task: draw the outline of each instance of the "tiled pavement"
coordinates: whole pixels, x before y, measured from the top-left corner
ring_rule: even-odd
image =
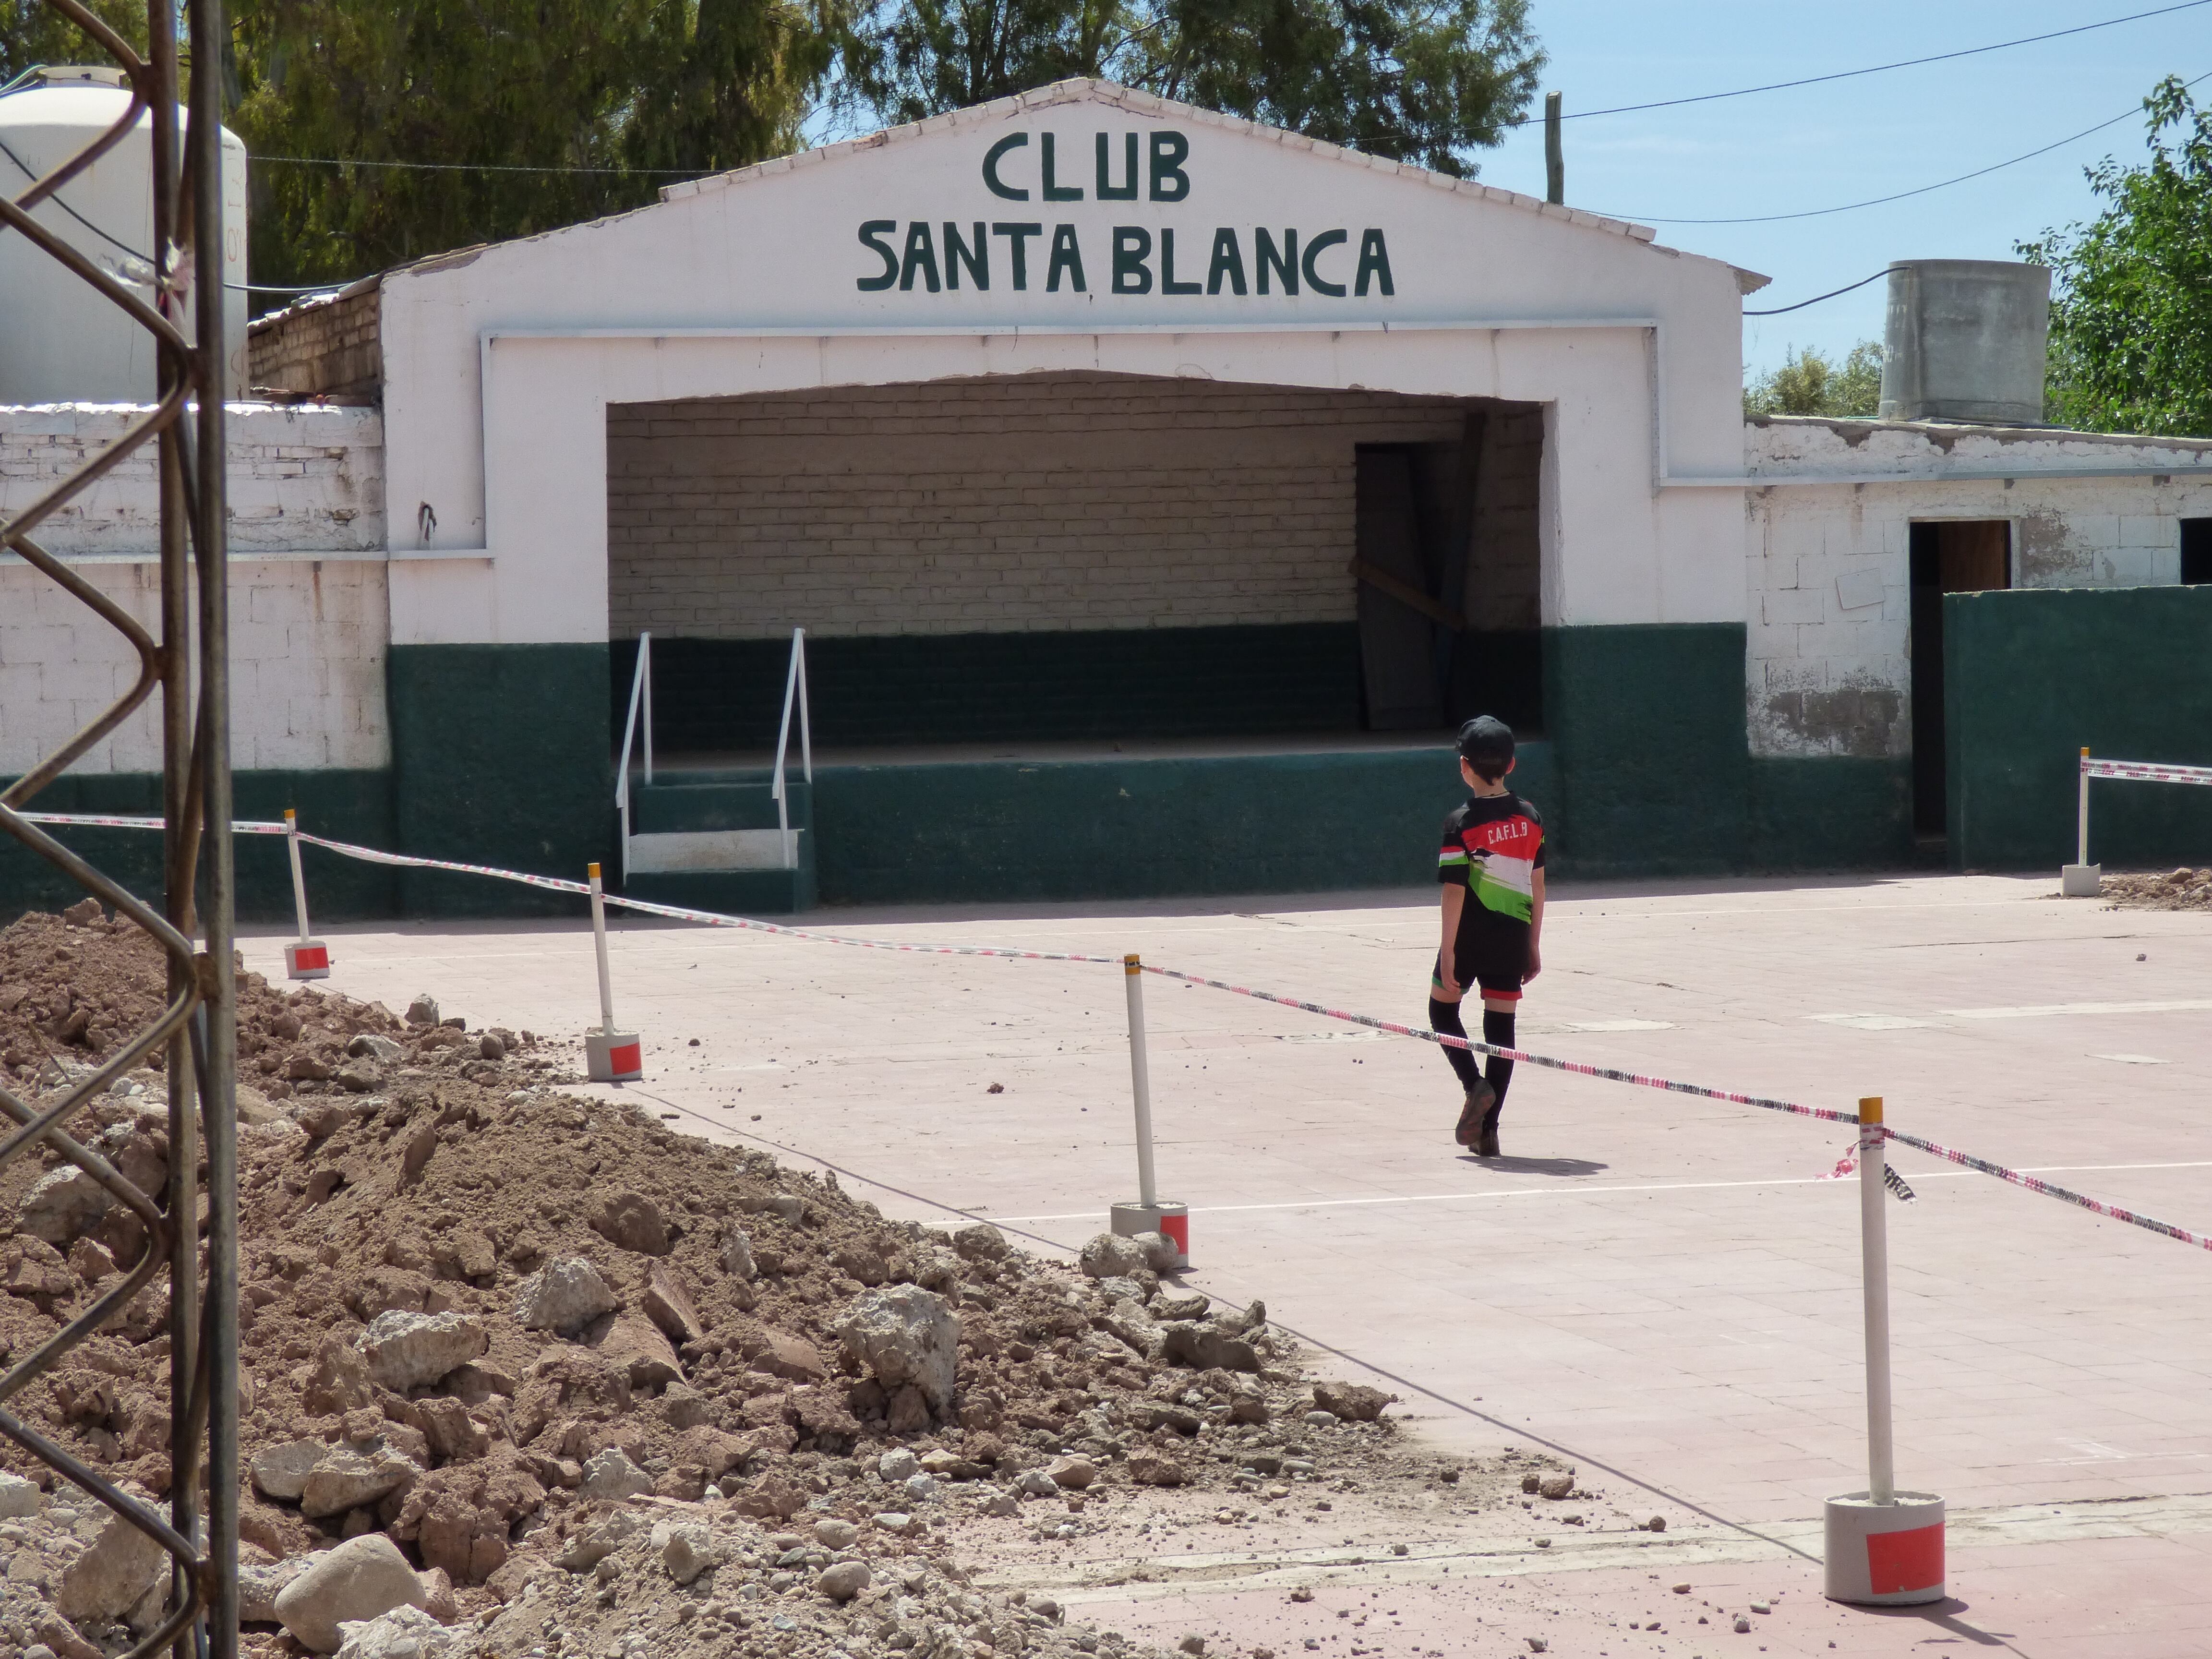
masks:
[[[1473,1452],[1531,1436],[1698,1534],[1816,1520],[1822,1497],[1864,1483],[1856,1183],[1822,1183],[1849,1131],[1731,1105],[1522,1069],[1505,1118],[1506,1158],[1484,1167],[1450,1145],[1456,1091],[1430,1047],[1146,976],[1159,1164],[1166,1193],[1192,1205],[1195,1282],[1229,1298],[1264,1296],[1275,1318],[1392,1383],[1438,1444]],[[1884,1095],[1893,1124],[2200,1230],[2212,1229],[2212,920],[2057,902],[2050,879],[1920,877],[1558,889],[1522,1040],[1534,1049],[1847,1110],[1860,1093]],[[623,921],[612,943],[618,1012],[647,1032],[649,1079],[633,1089],[714,1138],[749,1135],[837,1165],[892,1213],[936,1217],[954,1205],[1072,1247],[1133,1188],[1123,975],[1109,967],[912,955]],[[1921,1199],[1891,1209],[1899,1478],[1971,1512],[2212,1492],[2212,1255],[1905,1152],[1897,1160]],[[1813,1609],[1805,1651],[2002,1642],[2035,1655],[2212,1653],[2212,1504],[2166,1512],[2126,1537],[1954,1545],[1957,1628],[1817,1604],[1818,1571],[1779,1553],[1725,1571]],[[1121,953],[1388,1017],[1419,1021],[1435,922],[1427,892],[1163,905],[817,915],[811,925],[880,937]],[[587,933],[568,923],[332,928],[335,988],[397,1006],[425,988],[475,1022],[573,1035],[596,1012]],[[1557,1595],[1597,1611],[1641,1593],[1642,1572],[1599,1568],[1492,1581],[1484,1595]],[[246,944],[252,966],[282,973],[274,936]],[[1780,1612],[1759,1625],[1776,1652],[1797,1650]]]

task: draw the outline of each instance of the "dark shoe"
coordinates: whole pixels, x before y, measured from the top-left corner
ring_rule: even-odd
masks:
[[[1464,1147],[1473,1147],[1489,1113],[1493,1109],[1497,1097],[1494,1089],[1485,1080],[1478,1079],[1474,1088],[1467,1093],[1464,1106],[1455,1132],[1455,1141]]]
[[[1498,1137],[1499,1109],[1495,1104],[1485,1114],[1472,1145],[1476,1156],[1486,1158],[1494,1158],[1501,1156]]]

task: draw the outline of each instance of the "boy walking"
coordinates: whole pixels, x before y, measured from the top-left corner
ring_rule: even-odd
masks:
[[[1462,726],[1457,743],[1461,775],[1472,793],[1445,820],[1438,862],[1442,905],[1442,938],[1428,1005],[1431,1028],[1440,1034],[1466,1037],[1459,1006],[1468,987],[1480,987],[1483,1004],[1482,1041],[1500,1047],[1515,1046],[1516,1012],[1525,984],[1540,972],[1540,941],[1544,907],[1546,848],[1541,819],[1534,806],[1507,788],[1504,781],[1516,765],[1514,733],[1503,721],[1483,715]],[[1514,1062],[1492,1055],[1480,1071],[1472,1051],[1447,1046],[1443,1051],[1466,1092],[1455,1139],[1482,1158],[1499,1157],[1498,1121]]]

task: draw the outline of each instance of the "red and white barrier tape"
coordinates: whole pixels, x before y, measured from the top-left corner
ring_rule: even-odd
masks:
[[[716,927],[763,933],[815,942],[898,952],[1101,963],[1118,963],[1117,957],[1012,948],[874,940],[831,934],[683,907],[604,894],[604,903],[641,913]],[[581,895],[590,890],[585,883],[521,873],[488,866],[388,853],[323,838],[301,831],[299,840],[349,857],[386,866],[443,870],[512,880],[548,890]]]
[[[2098,759],[2084,756],[2080,761],[2081,773],[2087,776],[2123,780],[2160,781],[2212,786],[2212,767],[2203,767]]]
[[[2032,1176],[1954,1150],[1911,1134],[1885,1127],[1887,1139],[2032,1191],[2067,1202],[2100,1216],[2132,1224],[2200,1249],[2212,1250],[2212,1237],[2166,1224],[2118,1206],[2111,1205]]]
[[[1151,964],[1141,964],[1144,971],[1397,1035],[1582,1076],[1656,1089],[1827,1121],[1857,1124],[1856,1114],[1726,1091],[1530,1053],[1370,1017]],[[915,944],[836,935],[709,912],[607,895],[604,902],[646,914],[823,943],[899,952],[1115,964],[1121,957],[999,947]],[[2022,1188],[2210,1251],[2212,1238],[2116,1206],[1984,1159],[1885,1127],[1887,1139]],[[436,869],[513,881],[549,890],[586,896],[587,884],[483,866],[395,854],[301,833],[298,839],[347,857],[389,866]],[[53,814],[23,814],[30,822],[161,830],[163,822],[157,818]],[[240,821],[232,826],[236,833],[285,835],[284,824]],[[1907,1202],[1914,1196],[1893,1170],[1889,1172],[1891,1190]],[[2205,771],[2204,781],[2212,781],[2212,769],[2180,769]]]
[[[1370,1017],[1146,963],[1143,971],[1427,1042],[1575,1074],[1705,1097],[1824,1121],[1856,1124],[1856,1113],[1812,1107],[1555,1058]]]
[[[18,815],[25,821],[32,823],[161,830],[164,827],[164,819],[152,817],[25,812]],[[287,834],[287,827],[283,822],[233,821],[231,828],[234,834],[282,836]]]

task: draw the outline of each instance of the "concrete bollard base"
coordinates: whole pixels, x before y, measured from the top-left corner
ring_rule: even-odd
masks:
[[[1177,1269],[1186,1269],[1190,1266],[1188,1210],[1183,1204],[1163,1201],[1148,1206],[1140,1202],[1118,1203],[1111,1206],[1109,1219],[1110,1231],[1120,1237],[1133,1237],[1158,1231],[1174,1243],[1179,1254]]]
[[[1893,1504],[1877,1504],[1863,1491],[1831,1498],[1825,1504],[1825,1595],[1831,1600],[1861,1606],[1906,1606],[1945,1600],[1945,1501],[1936,1495],[1899,1491]]]
[[[642,1078],[641,1038],[635,1033],[610,1033],[596,1030],[586,1034],[588,1079],[596,1082],[638,1080]]]
[[[297,981],[328,977],[331,969],[327,943],[316,939],[304,939],[283,947],[288,978]]]
[[[2101,866],[2095,864],[2069,864],[2062,866],[2062,896],[2069,898],[2100,896],[2101,890]]]

